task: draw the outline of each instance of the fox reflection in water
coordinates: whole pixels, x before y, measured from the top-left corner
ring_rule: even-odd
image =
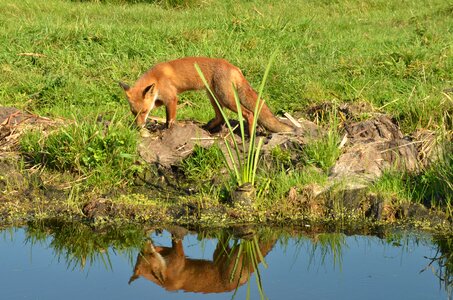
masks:
[[[257,266],[272,249],[275,243],[275,239],[264,242],[260,242],[254,237],[250,240],[241,240],[240,243],[244,245],[248,243],[255,249],[252,251],[244,251],[244,247],[239,247],[239,243],[234,246],[230,246],[230,237],[224,237],[219,239],[211,260],[185,258],[182,240],[183,237],[172,234],[172,247],[166,247],[154,246],[152,241],[147,241],[142,250],[138,255],[133,274],[128,283],[130,283],[141,276],[161,286],[169,291],[183,290],[187,292],[210,293],[217,293],[231,291],[246,283]]]

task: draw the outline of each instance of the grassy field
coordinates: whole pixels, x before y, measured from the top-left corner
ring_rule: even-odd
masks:
[[[278,48],[277,62],[273,67],[265,90],[270,105],[274,111],[303,109],[313,103],[336,99],[340,101],[364,101],[397,117],[408,132],[418,126],[435,127],[442,121],[443,113],[452,103],[441,93],[444,88],[453,87],[453,5],[448,1],[322,1],[198,1],[187,8],[171,9],[150,3],[128,4],[124,0],[111,3],[56,1],[23,1],[5,0],[0,3],[1,44],[0,61],[2,74],[0,78],[1,104],[18,106],[41,114],[87,120],[101,113],[118,110],[127,115],[127,108],[123,93],[116,83],[119,79],[132,83],[146,70],[155,63],[184,56],[206,56],[226,58],[241,68],[254,87],[259,84],[271,53]],[[198,95],[182,96],[182,101],[190,101],[194,105],[181,110],[179,117],[207,121],[212,115],[204,94]],[[23,56],[22,53],[42,53],[43,57]]]
[[[85,127],[72,135],[75,140],[89,139],[96,131],[98,117],[115,120],[118,130],[129,132],[130,137],[119,134],[124,152],[118,154],[120,158],[130,162],[128,166],[103,152],[118,146],[116,137],[108,148],[101,140],[93,144],[85,157],[68,156],[68,160],[77,161],[79,165],[67,167],[89,177],[90,168],[100,166],[97,173],[105,172],[104,161],[112,162],[113,168],[133,169],[132,162],[135,133],[128,127],[133,121],[123,92],[116,82],[120,80],[131,83],[155,63],[185,56],[205,56],[225,58],[241,68],[252,85],[258,88],[271,53],[278,51],[263,92],[273,112],[304,110],[310,105],[323,102],[366,102],[374,109],[394,116],[406,134],[418,128],[452,130],[453,96],[442,91],[453,86],[453,4],[447,0],[424,1],[420,0],[309,1],[200,1],[166,1],[126,1],[2,0],[0,4],[0,68],[0,105],[13,106],[46,116],[74,119]],[[194,119],[205,122],[213,117],[213,111],[204,93],[188,93],[181,96],[180,102],[189,103],[178,111],[178,119]],[[28,136],[24,148],[33,151],[33,136]],[[165,110],[159,109],[154,114],[162,117]],[[68,151],[82,152],[76,146]],[[450,156],[447,169],[452,170]]]

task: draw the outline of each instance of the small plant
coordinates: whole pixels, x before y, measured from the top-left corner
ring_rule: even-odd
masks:
[[[270,154],[275,165],[284,167],[285,168],[291,167],[293,164],[290,151],[279,146],[277,146],[272,149]]]
[[[234,130],[228,119],[224,110],[215,96],[201,70],[196,63],[195,66],[207,89],[212,97],[215,101],[224,119],[227,126],[234,145],[234,153],[227,139],[224,140],[228,153],[228,158],[224,155],[224,160],[225,164],[229,169],[231,176],[239,186],[249,182],[253,187],[255,184],[256,173],[260,155],[261,148],[263,144],[263,140],[261,137],[256,143],[256,129],[258,117],[261,111],[264,101],[261,97],[270,68],[272,62],[275,57],[275,52],[269,62],[259,89],[256,105],[254,109],[254,115],[253,124],[248,124],[251,128],[250,139],[248,142],[248,150],[247,148],[244,119],[238,94],[234,86],[232,86],[234,92],[234,96],[238,114],[239,127],[241,135],[241,147],[234,137]]]
[[[341,154],[341,150],[339,146],[341,139],[337,129],[339,122],[338,117],[337,119],[336,109],[334,109],[334,113],[330,115],[329,125],[329,129],[326,135],[325,135],[318,140],[316,140],[306,145],[303,150],[303,156],[305,163],[314,165],[320,168],[325,171],[329,171],[329,168],[333,166],[340,155]]]
[[[289,190],[294,187],[299,187],[301,188],[309,184],[324,184],[326,180],[327,176],[323,173],[313,167],[308,167],[301,170],[297,170],[292,168],[276,170],[268,170],[259,175],[267,178],[271,176],[272,180],[269,184],[269,187],[265,197],[259,201],[259,204],[268,207],[274,205],[276,202],[285,198]]]

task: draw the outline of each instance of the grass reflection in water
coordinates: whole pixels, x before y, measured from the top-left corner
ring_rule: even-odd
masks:
[[[188,230],[178,227],[172,227],[167,229],[172,236],[162,243],[170,246],[158,245],[153,240],[152,233],[163,231],[158,228],[145,228],[134,225],[94,227],[88,224],[65,222],[57,220],[30,223],[25,230],[27,243],[34,245],[45,244],[52,249],[57,260],[66,263],[68,269],[83,269],[90,268],[94,262],[101,262],[107,270],[114,270],[110,257],[112,253],[126,256],[130,262],[131,275],[130,284],[140,276],[170,291],[181,290],[190,292],[209,293],[217,293],[232,291],[233,299],[239,287],[247,283],[247,298],[250,298],[250,290],[253,285],[252,277],[255,277],[258,292],[261,298],[266,298],[265,291],[261,280],[266,264],[265,257],[278,245],[284,251],[288,248],[295,249],[298,256],[306,256],[309,269],[329,264],[342,269],[343,253],[351,246],[347,241],[347,235],[341,232],[325,233],[315,230],[300,232],[287,229],[253,228],[205,229],[197,232],[196,236],[202,246],[206,240],[215,240],[215,247],[209,259],[198,259],[186,254],[188,245],[183,243]],[[452,296],[453,268],[453,237],[442,235],[425,236],[421,238],[413,234],[391,231],[379,234],[379,239],[373,238],[383,245],[401,248],[402,252],[409,252],[412,244],[429,246],[435,250],[433,257],[426,257],[426,267],[419,272],[431,272],[438,278],[441,288],[445,290],[448,296]],[[195,232],[189,232],[193,238]]]

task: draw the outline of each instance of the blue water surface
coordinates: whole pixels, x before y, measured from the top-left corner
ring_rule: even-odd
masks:
[[[438,255],[437,247],[430,243],[430,236],[409,236],[397,242],[387,241],[374,236],[348,236],[336,233],[334,246],[322,246],[318,236],[278,240],[271,251],[265,258],[267,269],[261,263],[259,271],[265,298],[273,299],[451,299],[447,288],[441,284],[434,266],[428,266],[431,258]],[[140,249],[133,249],[129,251],[117,251],[111,248],[105,250],[104,260],[87,261],[84,266],[72,264],[70,256],[57,255],[51,244],[52,236],[41,242],[33,243],[26,240],[25,229],[15,229],[2,232],[0,236],[0,265],[1,299],[233,299],[246,299],[248,291],[251,299],[260,299],[263,295],[259,292],[255,273],[247,283],[238,288],[237,292],[211,294],[189,293],[183,291],[169,292],[160,286],[142,277],[128,284]],[[218,240],[212,239],[198,240],[196,235],[188,234],[183,239],[184,250],[187,257],[211,260]],[[150,236],[156,246],[171,246],[171,235],[165,231]]]

